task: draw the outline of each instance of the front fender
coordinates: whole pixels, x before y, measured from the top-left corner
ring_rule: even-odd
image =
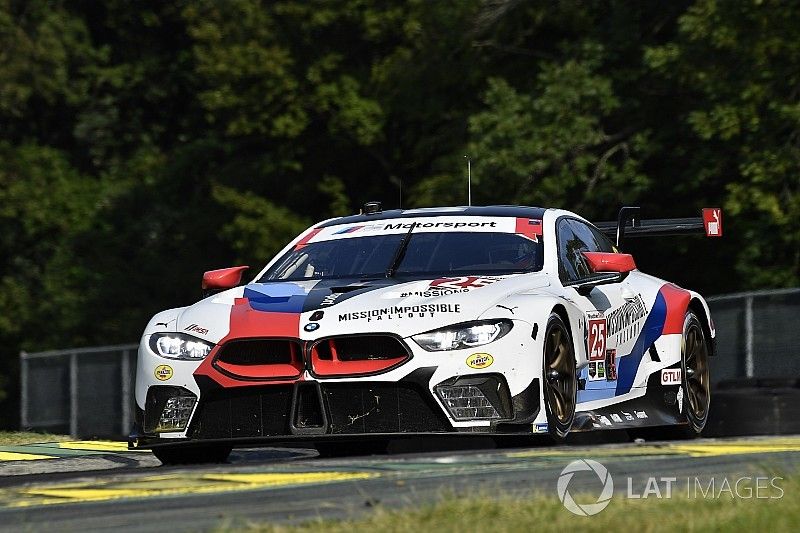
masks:
[[[579,368],[586,363],[586,352],[584,338],[584,318],[582,312],[569,299],[558,296],[547,294],[516,294],[488,309],[478,318],[482,319],[507,318],[528,322],[531,326],[531,335],[535,342],[534,346],[537,354],[542,355],[544,348],[544,336],[547,323],[552,312],[558,312],[567,323],[572,339],[577,363]]]
[[[145,336],[160,332],[176,332],[178,319],[186,307],[181,307],[162,311],[153,316],[148,323],[142,335]]]

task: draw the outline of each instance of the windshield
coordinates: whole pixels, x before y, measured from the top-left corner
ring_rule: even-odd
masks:
[[[428,232],[411,234],[406,251],[395,272],[396,276],[410,275],[499,274],[540,270],[542,263],[542,241],[535,241],[513,233],[475,232]],[[330,240],[308,244],[288,252],[269,269],[259,281],[280,280],[298,280],[340,278],[367,278],[384,277],[405,234],[390,234]]]

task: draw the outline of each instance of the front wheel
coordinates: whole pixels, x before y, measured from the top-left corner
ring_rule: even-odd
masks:
[[[545,406],[548,422],[548,428],[550,435],[559,440],[563,439],[571,429],[575,416],[577,393],[577,380],[574,350],[571,337],[565,323],[557,313],[552,313],[549,318],[545,332],[543,360],[543,382]]]
[[[161,461],[163,465],[170,465],[216,463],[224,463],[233,449],[229,446],[207,446],[156,448],[152,449],[153,454]]]

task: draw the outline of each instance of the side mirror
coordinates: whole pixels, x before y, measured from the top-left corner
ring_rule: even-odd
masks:
[[[623,273],[627,273],[636,269],[636,265],[632,255],[628,254],[620,253],[592,252],[582,252],[587,261],[589,266],[594,273],[603,273],[608,272]]]
[[[636,269],[635,262],[631,254],[599,252],[582,252],[582,253],[594,275],[576,287],[577,292],[586,297],[597,285],[617,283],[622,281],[627,277],[628,273]]]
[[[249,269],[249,266],[238,266],[215,270],[208,271],[203,274],[201,287],[202,287],[204,297],[219,291],[231,288],[238,286],[241,282],[242,277],[245,270]]]

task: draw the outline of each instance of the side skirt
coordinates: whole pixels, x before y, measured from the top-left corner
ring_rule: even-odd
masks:
[[[632,429],[648,427],[682,425],[687,424],[688,420],[685,414],[687,407],[686,400],[683,396],[680,385],[661,385],[661,370],[649,375],[645,394],[640,397],[597,409],[586,411],[579,411],[576,416],[572,432],[623,429]],[[680,363],[675,363],[670,369],[680,369]]]

